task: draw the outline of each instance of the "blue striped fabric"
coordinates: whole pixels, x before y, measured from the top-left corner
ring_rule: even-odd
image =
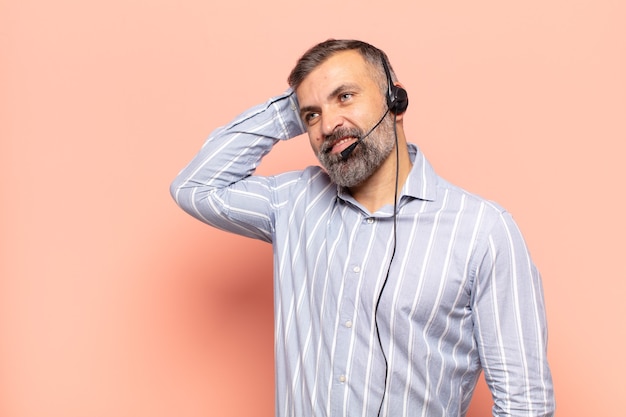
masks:
[[[377,314],[383,353],[379,344],[373,315],[393,250],[393,206],[387,206],[371,214],[345,191],[333,184],[319,166],[268,177],[251,175],[262,158],[278,142],[304,133],[292,90],[248,111],[228,125],[213,132],[196,157],[181,172],[170,188],[174,199],[186,212],[215,227],[274,244],[276,416],[376,416],[382,401],[381,416],[463,416],[467,411],[476,382],[482,369],[494,397],[494,416],[551,416],[554,406],[552,380],[546,357],[547,335],[541,281],[518,229],[510,215],[499,206],[471,194],[439,178],[416,146],[409,145],[413,168],[401,192],[397,215],[397,247]]]

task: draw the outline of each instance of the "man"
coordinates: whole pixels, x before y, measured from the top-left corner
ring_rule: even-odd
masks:
[[[494,399],[494,416],[552,416],[554,405],[551,376],[546,358],[546,326],[541,281],[512,217],[497,205],[466,192],[438,177],[417,147],[406,140],[403,121],[408,99],[382,51],[362,41],[328,40],[307,51],[290,74],[288,91],[242,114],[231,123],[213,132],[200,152],[172,183],[171,194],[184,210],[212,226],[274,244],[276,416],[465,416],[477,379],[483,370]],[[259,162],[275,143],[305,133],[322,166],[266,177],[252,175]]]

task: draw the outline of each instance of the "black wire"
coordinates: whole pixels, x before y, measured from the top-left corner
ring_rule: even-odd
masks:
[[[384,350],[380,334],[377,315],[383,292],[388,280],[392,263],[396,253],[397,233],[397,210],[398,196],[399,174],[399,155],[398,140],[396,124],[396,116],[394,113],[394,130],[396,154],[396,167],[394,199],[393,210],[393,247],[385,278],[381,287],[375,307],[374,316],[375,326],[377,337],[385,365],[385,376],[383,394],[377,415],[379,417],[384,403],[388,379],[388,362]]]

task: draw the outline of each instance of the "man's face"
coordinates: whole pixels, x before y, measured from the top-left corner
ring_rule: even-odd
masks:
[[[306,127],[313,150],[335,184],[347,187],[357,186],[370,177],[390,154],[394,147],[393,116],[389,114],[375,130],[359,144],[344,161],[340,153],[373,128],[386,111],[386,100],[373,74],[378,70],[365,61],[357,51],[342,51],[333,55],[309,74],[295,90],[300,104],[300,113]]]

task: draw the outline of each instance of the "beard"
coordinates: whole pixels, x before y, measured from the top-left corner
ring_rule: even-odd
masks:
[[[388,117],[368,136],[367,140],[361,140],[351,154],[344,160],[340,153],[331,153],[332,144],[340,138],[348,136],[360,138],[364,135],[363,130],[356,128],[339,128],[327,137],[317,156],[320,162],[333,182],[340,186],[349,188],[359,185],[372,176],[375,172],[391,153],[395,144],[392,138],[394,134],[393,126],[394,122],[393,117]]]

